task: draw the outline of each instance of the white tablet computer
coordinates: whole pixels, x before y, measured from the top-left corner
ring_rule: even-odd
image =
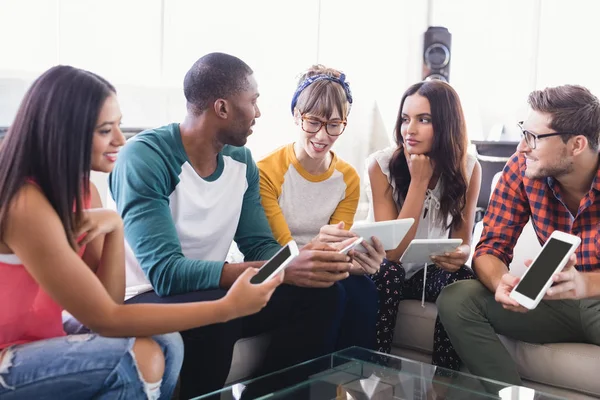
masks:
[[[358,225],[354,225],[350,230],[352,232],[363,238],[366,242],[372,245],[371,237],[374,236],[378,238],[382,243],[386,251],[395,249],[400,243],[415,221],[413,218],[407,218],[405,219],[364,223]],[[364,252],[365,250],[360,244],[355,250]]]
[[[430,256],[439,255],[455,251],[457,247],[462,244],[462,239],[413,239],[399,260],[403,263],[419,263],[421,264],[432,263]]]

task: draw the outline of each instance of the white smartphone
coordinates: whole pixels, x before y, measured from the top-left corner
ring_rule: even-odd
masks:
[[[257,274],[250,279],[250,282],[254,284],[259,284],[267,281],[285,269],[293,259],[299,255],[299,250],[296,242],[292,240],[284,246],[270,259],[261,267]]]
[[[358,245],[362,243],[364,239],[362,237],[358,237],[355,241],[350,244],[343,249],[339,251],[339,253],[344,254],[349,254],[347,253]]]
[[[413,224],[415,220],[412,218],[407,218],[405,219],[386,221],[362,223],[353,225],[350,231],[356,233],[358,236],[363,237],[366,242],[373,245],[371,238],[373,236],[378,238],[384,247],[384,250],[393,250],[398,246]],[[363,246],[359,246],[356,251],[366,252],[366,250]]]
[[[403,263],[419,263],[423,264],[428,263],[432,263],[430,256],[441,255],[445,253],[450,253],[456,250],[456,248],[462,244],[462,239],[413,239],[399,260]]]
[[[570,257],[581,243],[581,239],[576,236],[559,231],[554,231],[551,235],[529,267],[525,271],[519,282],[511,292],[510,297],[525,307],[531,310],[537,306],[552,284],[552,276],[562,270],[567,263]]]

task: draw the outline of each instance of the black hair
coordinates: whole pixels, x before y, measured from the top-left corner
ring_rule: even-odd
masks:
[[[72,247],[75,248],[75,233],[83,214],[83,196],[89,193],[89,180],[94,132],[101,108],[108,97],[116,92],[115,88],[104,79],[90,72],[68,66],[55,66],[36,79],[25,95],[0,149],[0,235],[3,233],[9,206],[17,193],[28,180],[35,182],[44,194],[58,215]]]
[[[188,105],[188,109],[195,114],[199,114],[206,110],[214,101],[220,98],[225,99],[242,91],[248,87],[248,82],[247,77],[253,73],[252,69],[244,62],[240,58],[223,53],[210,53],[197,60],[186,74],[184,80],[184,94]]]
[[[440,216],[440,223],[446,228],[457,229],[463,223],[462,212],[466,204],[466,195],[468,184],[466,174],[466,161],[468,140],[464,115],[459,97],[455,90],[448,84],[439,80],[418,82],[408,88],[402,97],[395,128],[395,136],[398,147],[390,162],[389,169],[396,186],[395,199],[400,206],[404,203],[411,180],[411,176],[403,148],[403,141],[401,133],[403,104],[408,96],[418,94],[428,99],[430,105],[433,131],[433,147],[428,155],[435,163],[434,176],[438,176],[441,181]],[[452,216],[451,224],[447,226],[447,216]]]

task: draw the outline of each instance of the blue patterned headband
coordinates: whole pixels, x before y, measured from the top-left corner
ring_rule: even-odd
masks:
[[[345,80],[345,74],[342,73],[339,78],[328,75],[323,74],[312,76],[307,78],[299,85],[294,94],[292,99],[291,106],[291,111],[293,115],[294,110],[299,96],[303,90],[313,83],[317,81],[324,80],[328,80],[340,84],[344,89],[349,103],[352,104],[352,96],[350,88],[348,84]]]

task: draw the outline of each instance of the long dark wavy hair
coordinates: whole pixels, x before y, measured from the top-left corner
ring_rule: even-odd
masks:
[[[13,123],[10,127],[0,149],[0,235],[3,235],[9,206],[17,193],[29,179],[37,184],[58,215],[72,247],[75,248],[75,236],[77,227],[82,218],[84,194],[89,193],[89,181],[94,131],[100,111],[107,97],[116,92],[114,87],[104,79],[90,72],[68,66],[55,66],[36,79],[23,98]]]
[[[455,90],[448,84],[438,80],[433,80],[416,83],[407,89],[402,98],[395,127],[395,139],[398,146],[390,162],[389,169],[396,186],[394,197],[397,203],[402,206],[406,197],[411,180],[411,176],[403,148],[403,140],[401,132],[403,104],[408,96],[418,94],[428,99],[431,109],[432,125],[434,134],[431,151],[427,154],[434,162],[434,169],[433,176],[438,176],[441,182],[440,215],[440,222],[445,229],[451,228],[456,229],[460,227],[463,221],[462,212],[466,204],[467,181],[466,172],[466,161],[468,141],[465,120],[459,97]],[[448,215],[452,218],[449,227],[447,223]]]

